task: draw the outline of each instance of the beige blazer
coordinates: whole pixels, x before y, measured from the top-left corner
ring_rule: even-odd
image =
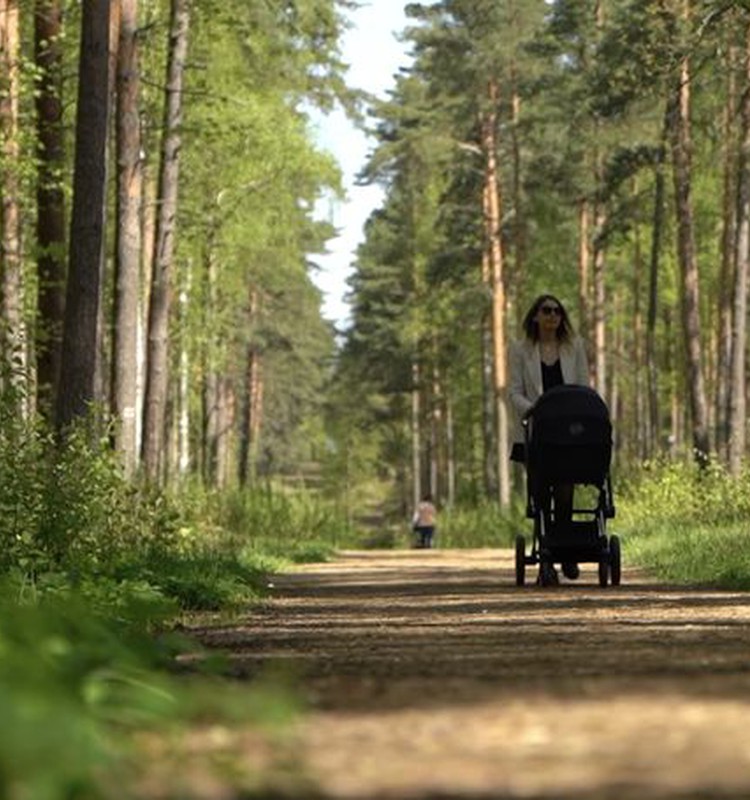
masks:
[[[521,423],[524,415],[541,395],[543,391],[541,361],[539,345],[525,339],[512,343],[509,355],[509,396],[514,412],[514,423],[512,437],[514,443],[524,441],[523,429]],[[589,386],[589,373],[584,341],[577,337],[570,342],[561,345],[560,350],[561,369],[564,383]]]

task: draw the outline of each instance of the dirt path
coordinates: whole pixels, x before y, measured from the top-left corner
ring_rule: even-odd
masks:
[[[297,756],[321,797],[405,800],[431,798],[557,798],[561,799],[750,798],[750,595],[656,585],[626,569],[621,588],[599,589],[593,566],[576,582],[549,589],[514,587],[512,553],[498,550],[345,552],[331,564],[305,566],[277,579],[269,606],[230,626],[204,633],[204,640],[231,649],[238,672],[252,677],[272,663],[283,663],[296,673],[311,708],[298,730]]]

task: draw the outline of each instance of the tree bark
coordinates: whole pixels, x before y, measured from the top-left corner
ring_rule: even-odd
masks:
[[[37,0],[35,8],[35,61],[39,76],[36,95],[38,172],[36,195],[37,211],[36,220],[38,289],[37,302],[38,317],[35,340],[37,381],[37,408],[44,417],[51,418],[59,381],[65,300],[66,265],[64,256],[65,240],[65,204],[62,177],[65,158],[64,135],[62,125],[62,13],[60,0]]]
[[[234,428],[235,412],[236,403],[234,390],[230,378],[223,376],[219,379],[218,406],[217,412],[218,422],[218,429],[216,453],[216,487],[222,489],[229,487],[231,474],[232,432]]]
[[[447,508],[451,508],[455,505],[456,495],[456,475],[455,442],[453,404],[449,393],[446,398],[445,424],[446,438],[446,491],[445,504]]]
[[[139,111],[140,71],[138,47],[138,0],[121,0],[121,18],[117,66],[117,101],[116,112],[117,156],[117,205],[113,361],[113,410],[119,422],[115,439],[116,448],[121,456],[126,475],[134,474],[138,461],[136,430],[138,320],[139,311],[142,203],[143,184]]]
[[[238,475],[240,486],[246,486],[254,481],[256,470],[255,455],[257,451],[257,441],[260,430],[260,401],[261,393],[260,370],[261,362],[258,347],[252,336],[252,332],[255,328],[259,311],[259,291],[253,286],[250,290],[248,313],[248,328],[251,338],[247,345],[240,427]]]
[[[506,508],[510,503],[509,432],[507,401],[507,382],[505,320],[504,257],[501,234],[502,202],[497,162],[497,110],[499,103],[499,88],[496,79],[488,82],[488,107],[483,120],[482,131],[482,145],[485,158],[485,181],[487,205],[485,218],[486,234],[486,243],[489,259],[492,296],[492,330],[494,391],[497,431],[498,499],[501,507]]]
[[[496,459],[497,455],[497,449],[495,445],[495,418],[493,376],[492,344],[491,313],[483,311],[480,326],[481,344],[482,386],[482,466],[485,496],[490,499],[496,497],[498,492]],[[491,289],[489,257],[486,247],[482,254],[481,278],[483,286],[491,297]],[[487,215],[486,188],[484,194],[484,214]]]
[[[513,171],[513,237],[514,253],[513,276],[508,285],[512,285],[512,295],[509,299],[510,306],[515,309],[515,314],[511,313],[511,318],[515,318],[520,323],[522,313],[518,298],[523,296],[526,273],[526,226],[523,193],[522,167],[520,133],[521,109],[521,100],[517,85],[516,67],[514,62],[511,66],[511,124],[510,128]]]
[[[741,130],[739,146],[739,160],[737,174],[737,194],[734,299],[733,311],[730,404],[729,471],[735,477],[739,477],[746,448],[746,406],[747,310],[748,272],[750,265],[750,26],[746,27],[745,74],[745,84],[740,107]]]
[[[646,331],[646,367],[648,391],[648,420],[649,436],[647,440],[647,457],[652,457],[660,448],[661,427],[659,405],[659,379],[656,349],[656,334],[658,302],[659,267],[660,263],[665,211],[665,162],[670,109],[666,111],[654,172],[654,203],[652,215],[652,233],[649,266],[648,299]]]
[[[579,201],[578,216],[579,244],[578,253],[579,299],[579,331],[584,338],[590,351],[593,344],[590,336],[589,323],[589,282],[590,260],[589,227],[589,204],[587,198],[583,198]],[[593,364],[591,357],[591,352],[589,352],[589,362]]]
[[[595,209],[595,229],[597,242],[594,247],[593,260],[593,306],[592,310],[594,366],[594,386],[603,398],[607,398],[606,351],[606,315],[605,250],[602,242],[598,241],[607,221],[607,214],[599,200]],[[597,166],[597,187],[602,185],[601,166]]]
[[[688,58],[684,56],[681,66],[679,83],[675,91],[670,116],[670,130],[677,225],[677,250],[682,282],[681,289],[682,320],[685,339],[687,370],[687,387],[691,410],[692,440],[694,455],[699,464],[705,464],[709,456],[709,444],[706,395],[702,363],[699,292],[699,276],[696,252],[691,190],[690,77],[690,67]]]
[[[179,357],[179,373],[177,407],[177,454],[176,465],[179,478],[183,479],[188,475],[191,464],[190,433],[190,352],[188,344],[188,312],[191,300],[192,280],[192,271],[189,264],[179,296],[179,311],[181,321],[179,343],[180,348]]]
[[[2,342],[4,365],[11,384],[20,392],[16,398],[19,411],[25,413],[28,409],[28,363],[25,321],[23,312],[24,300],[21,210],[20,139],[19,111],[20,105],[20,14],[17,0],[6,0],[0,7],[0,138],[2,142],[1,195],[0,222],[2,226]]]
[[[106,167],[106,150],[110,96],[109,81],[110,0],[84,0],[83,7],[76,128],[76,138],[69,262],[60,382],[55,418],[57,430],[61,431],[76,418],[86,415],[96,397],[98,342],[98,328],[105,225]]]
[[[154,262],[148,324],[146,389],[144,402],[143,461],[146,474],[150,480],[158,480],[163,460],[167,398],[169,382],[169,361],[168,344],[169,322],[173,291],[173,261],[178,192],[181,134],[183,81],[187,53],[190,4],[188,0],[171,0],[170,38],[165,99],[164,132],[161,159],[158,197],[159,205],[156,228]]]
[[[629,437],[630,443],[630,453],[640,460],[644,458],[648,433],[648,428],[646,421],[643,373],[644,360],[643,353],[644,328],[642,302],[642,288],[644,268],[640,229],[636,226],[634,231],[633,252],[633,270],[634,274],[632,314],[633,318],[633,339],[629,362],[634,367],[634,387],[635,399],[633,411],[634,415],[634,426],[633,435]],[[618,370],[614,376],[618,384],[622,383],[621,377]],[[627,306],[627,301],[623,300],[622,304]]]
[[[716,381],[715,398],[716,436],[715,446],[718,453],[728,461],[730,436],[729,405],[731,379],[733,294],[736,228],[737,194],[736,175],[738,155],[734,121],[737,101],[735,70],[737,57],[735,45],[729,42],[727,49],[727,89],[722,122],[723,174],[721,256],[719,280]]]
[[[415,508],[421,499],[422,495],[421,454],[421,434],[420,430],[421,416],[420,384],[421,380],[419,364],[416,359],[412,363],[411,417],[412,465],[412,507]]]

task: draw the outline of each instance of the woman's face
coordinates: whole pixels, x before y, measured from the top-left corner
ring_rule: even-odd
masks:
[[[540,331],[556,332],[560,325],[562,317],[562,310],[558,302],[552,298],[546,298],[539,306],[534,318],[538,325]]]

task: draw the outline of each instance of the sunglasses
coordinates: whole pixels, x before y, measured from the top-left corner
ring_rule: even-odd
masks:
[[[558,306],[541,305],[540,310],[543,314],[547,316],[553,315],[561,316],[563,310]]]

